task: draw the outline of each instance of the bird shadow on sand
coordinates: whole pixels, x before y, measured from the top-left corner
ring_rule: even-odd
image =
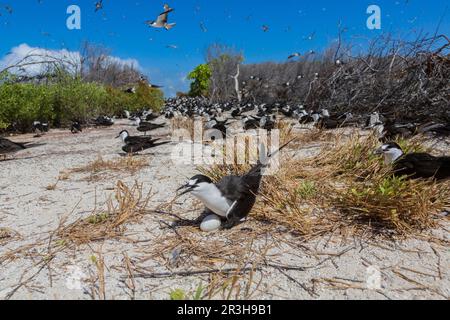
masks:
[[[22,143],[25,145],[26,149],[37,148],[37,147],[41,147],[46,145],[46,143],[40,143],[24,142],[26,143]]]
[[[36,156],[14,158],[10,158],[0,159],[0,162],[8,162],[20,160],[27,160],[39,158],[44,156],[42,155],[38,155]],[[24,151],[28,150],[28,149],[40,147],[47,145],[44,143],[34,143],[26,142],[22,144],[25,145],[26,149]]]

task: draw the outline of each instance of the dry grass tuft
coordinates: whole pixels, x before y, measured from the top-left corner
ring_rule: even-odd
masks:
[[[7,228],[0,228],[0,245],[3,245],[7,243],[16,239],[20,239],[21,237],[19,233],[11,229]]]
[[[282,168],[276,175],[265,177],[258,202],[252,213],[253,217],[261,221],[269,221],[277,225],[281,224],[293,231],[306,237],[311,237],[340,230],[347,233],[364,233],[368,231],[391,236],[406,236],[436,226],[437,221],[434,217],[448,206],[450,195],[450,182],[437,182],[393,177],[390,172],[391,168],[385,166],[381,158],[373,154],[380,144],[374,136],[363,136],[356,132],[330,131],[309,131],[304,134],[298,134],[297,145],[292,145],[298,152],[302,152],[302,146],[315,138],[326,143],[321,143],[323,152],[312,158],[290,156],[281,161]],[[217,180],[226,175],[233,174],[241,175],[248,170],[250,166],[218,166],[199,168],[201,172]],[[398,141],[407,152],[426,151],[418,141]],[[291,138],[297,134],[291,131],[283,136]],[[305,141],[301,145],[298,141]]]
[[[80,219],[68,225],[65,225],[67,218],[62,221],[56,233],[58,239],[57,242],[64,245],[74,244],[77,245],[87,244],[92,242],[116,238],[120,236],[125,232],[127,223],[133,223],[138,221],[146,212],[147,205],[150,199],[150,193],[146,196],[143,195],[142,186],[136,182],[131,188],[119,181],[116,188],[115,203],[111,198],[107,203],[107,208],[103,211],[99,212],[96,210],[87,218]]]
[[[91,162],[85,166],[74,168],[62,173],[60,177],[61,180],[68,179],[69,175],[73,173],[89,173],[90,175],[89,180],[94,180],[99,179],[101,174],[105,172],[127,172],[133,175],[145,167],[149,165],[148,159],[138,157],[128,156],[112,160],[105,160],[99,155],[97,159]]]

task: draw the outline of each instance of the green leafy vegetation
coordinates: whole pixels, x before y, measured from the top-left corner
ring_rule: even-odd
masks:
[[[26,131],[30,129],[33,121],[45,121],[56,127],[64,126],[75,120],[84,122],[100,115],[107,115],[112,116],[121,114],[123,110],[134,111],[146,108],[159,111],[164,102],[163,93],[159,90],[150,87],[142,82],[136,88],[136,94],[129,94],[119,89],[95,83],[90,83],[67,77],[63,77],[55,82],[47,85],[28,83],[13,83],[5,80],[0,86],[0,130],[13,125],[15,130]]]
[[[191,83],[189,95],[192,96],[207,96],[209,92],[210,83],[210,79],[212,75],[211,68],[209,64],[201,64],[194,69],[188,76],[188,80],[193,80],[193,82]]]
[[[169,295],[170,296],[170,300],[174,301],[178,301],[185,300],[186,298],[186,293],[181,289],[176,289],[172,291],[171,291]]]

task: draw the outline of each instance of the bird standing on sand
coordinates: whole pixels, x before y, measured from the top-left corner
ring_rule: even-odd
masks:
[[[444,180],[450,178],[450,157],[436,157],[426,153],[415,153],[405,154],[400,146],[396,142],[391,142],[384,145],[376,151],[376,154],[383,154],[386,165],[393,165],[393,168],[395,176],[407,176],[412,179],[425,178],[423,179],[433,178],[437,180]]]
[[[264,158],[259,161],[248,173],[242,176],[227,176],[222,179],[216,184],[208,177],[203,175],[197,175],[191,178],[187,184],[178,189],[178,191],[183,191],[179,196],[189,193],[204,203],[206,209],[205,214],[207,215],[200,227],[202,231],[207,232],[215,231],[220,228],[223,220],[227,220],[227,227],[232,227],[239,223],[248,216],[256,202],[256,197],[259,191],[262,178],[262,170],[267,167],[269,159],[286,147],[291,141],[266,157],[264,145],[260,147],[260,153]]]

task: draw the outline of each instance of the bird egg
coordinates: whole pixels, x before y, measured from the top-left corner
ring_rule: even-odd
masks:
[[[218,230],[221,226],[221,221],[220,217],[214,214],[206,217],[201,224],[200,229],[204,232],[210,232]]]

